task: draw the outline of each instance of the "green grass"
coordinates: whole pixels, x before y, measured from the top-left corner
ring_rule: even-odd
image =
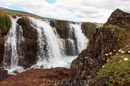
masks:
[[[29,13],[17,11],[5,9],[0,9],[0,15],[5,15],[18,16],[30,16],[36,18],[41,18],[39,16]]]
[[[116,55],[112,57],[110,58],[112,59],[109,59],[102,69],[99,70],[96,77],[95,76],[94,82],[95,82],[101,77],[105,77],[109,78],[109,86],[114,86],[112,85],[116,82],[119,83],[123,85],[125,83],[126,83],[130,82],[130,55],[126,54],[119,54],[121,55]],[[124,58],[128,58],[128,60],[126,61],[124,61]]]
[[[20,11],[13,10],[5,9],[0,9],[0,17],[1,15],[5,15],[18,16],[27,16],[37,18],[42,19],[45,20],[43,19],[54,20],[60,20],[58,19],[48,18],[39,16],[31,13]]]

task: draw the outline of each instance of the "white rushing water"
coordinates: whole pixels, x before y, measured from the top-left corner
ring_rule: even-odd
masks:
[[[21,72],[19,71],[23,71],[23,68],[20,66],[18,66],[19,62],[19,58],[23,58],[23,54],[22,53],[21,54],[22,50],[19,51],[18,49],[18,45],[23,41],[24,41],[24,38],[22,36],[22,31],[21,27],[17,24],[17,19],[18,21],[19,17],[13,18],[10,16],[11,22],[11,26],[7,35],[5,38],[5,43],[4,47],[5,45],[4,54],[4,59],[3,64],[4,62],[4,68],[7,69],[10,74],[13,74],[13,71],[17,70],[17,71]],[[18,26],[19,30],[17,31],[16,27],[17,28]],[[17,53],[20,52],[20,54]]]
[[[75,38],[76,36],[77,44],[78,52],[80,52],[86,47],[88,40],[82,32],[81,27],[81,23],[77,24],[70,24],[70,28],[73,28],[74,30]]]
[[[37,44],[38,44],[37,50],[38,48],[37,55],[37,62],[30,68],[42,68],[63,67],[70,67],[70,65],[73,59],[77,57],[77,56],[87,45],[88,40],[87,39],[83,34],[81,28],[81,24],[74,24],[70,23],[69,38],[65,39],[60,38],[58,34],[57,33],[56,28],[50,26],[49,21],[44,21],[39,19],[31,18],[33,17],[28,17],[29,20],[32,27],[37,30],[38,36]],[[9,31],[6,37],[5,38],[5,44],[4,57],[4,61],[3,61],[5,69],[7,69],[11,75],[14,71],[18,71],[19,72],[24,71],[23,67],[22,66],[22,60],[24,57],[24,51],[23,46],[25,41],[23,35],[23,31],[21,26],[17,24],[17,19],[18,21],[19,17],[14,18],[10,17],[11,21],[11,26]],[[76,43],[75,40],[73,38],[73,34],[74,35],[76,39]]]
[[[30,17],[29,19],[30,19],[32,23],[31,22],[31,26],[35,28],[37,30],[38,34],[38,60],[36,65],[33,66],[39,66],[43,65],[46,68],[61,66],[65,66],[67,65],[66,62],[63,61],[62,57],[64,57],[64,54],[60,51],[64,48],[62,44],[60,43],[62,43],[59,37],[56,36],[58,35],[54,33],[54,29],[56,28],[52,28],[49,24],[49,23],[45,21],[41,21],[40,19],[35,19]]]

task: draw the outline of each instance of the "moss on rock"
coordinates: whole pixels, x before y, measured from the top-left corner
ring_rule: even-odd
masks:
[[[120,48],[126,46],[124,45],[129,45],[130,43],[129,39],[130,35],[130,32],[126,30],[128,29],[124,28],[123,28],[119,26],[108,24],[110,25],[105,25],[102,27],[100,28],[108,29],[112,29],[113,31],[113,35],[114,37],[117,41],[117,43],[114,48],[118,50]],[[103,40],[104,38],[104,41],[108,42],[112,42],[113,37],[112,39],[107,37],[105,34]]]
[[[82,31],[86,37],[90,39],[95,31],[97,26],[96,25],[96,24],[88,22],[83,22],[81,26]]]
[[[8,16],[4,15],[2,16],[0,16],[0,36],[1,36],[7,33],[7,30],[8,32],[10,22]]]

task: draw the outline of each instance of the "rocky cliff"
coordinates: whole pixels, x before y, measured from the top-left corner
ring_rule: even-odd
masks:
[[[73,86],[87,86],[85,85],[94,86],[107,86],[109,81],[108,77],[104,79],[102,77],[96,84],[92,84],[93,79],[97,74],[98,70],[102,68],[102,67],[106,62],[112,55],[115,55],[118,50],[118,49],[123,48],[127,45],[130,45],[130,31],[129,33],[130,27],[130,14],[128,13],[126,13],[118,9],[111,14],[111,15],[106,23],[106,24],[102,25],[104,26],[100,28],[97,28],[95,33],[93,35],[89,42],[89,44],[87,47],[87,49],[84,49],[75,60],[74,59],[71,65],[70,72],[70,79],[72,80],[73,84]],[[117,84],[112,81],[114,84],[114,86],[127,86]],[[130,50],[130,49],[127,49],[126,53]],[[127,85],[129,86],[128,83]]]
[[[123,10],[117,9],[110,15],[110,16],[107,22],[106,21],[106,25],[110,24],[119,26],[126,29],[128,32],[130,29],[129,30],[130,25],[130,14],[122,11]]]

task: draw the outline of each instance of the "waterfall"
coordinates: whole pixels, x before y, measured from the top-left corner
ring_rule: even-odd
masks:
[[[19,61],[22,60],[23,57],[22,46],[19,45],[24,41],[24,38],[22,36],[22,31],[21,27],[17,24],[17,20],[21,17],[12,18],[10,15],[11,22],[11,26],[7,35],[5,38],[5,43],[4,47],[5,45],[4,54],[4,61],[3,59],[4,68],[8,70],[9,73],[11,73],[16,70],[19,71],[23,71],[20,69],[24,69],[19,65]]]
[[[28,17],[31,27],[36,30],[38,34],[37,35],[38,39],[37,40],[37,59],[36,64],[32,65],[31,68],[43,68],[62,67],[70,67],[71,61],[75,58],[76,58],[79,53],[86,47],[87,41],[86,37],[83,34],[81,28],[81,24],[75,23],[76,24],[69,23],[69,35],[67,39],[60,38],[59,34],[57,33],[57,29],[54,27],[50,26],[50,22],[47,20],[43,20],[37,19],[30,17]],[[5,44],[4,55],[4,59],[3,63],[5,68],[6,69],[10,72],[9,73],[13,74],[14,71],[18,71],[19,72],[24,71],[23,66],[24,58],[23,60],[26,50],[24,47],[25,45],[25,40],[23,36],[23,29],[19,24],[18,26],[17,20],[21,17],[18,17],[14,18],[10,17],[11,21],[11,26],[5,38]]]
[[[81,23],[77,24],[79,23],[75,24],[72,24],[71,22],[70,27],[71,28],[75,29],[74,30],[74,32],[76,39],[78,51],[78,54],[80,52],[86,47],[88,40],[82,32],[81,27]]]
[[[30,17],[29,18],[31,21],[31,26],[37,30],[38,34],[38,55],[37,53],[38,60],[36,65],[34,66],[41,66],[41,65],[45,67],[43,68],[48,68],[52,67],[63,66],[68,65],[63,61],[62,57],[64,57],[64,54],[60,51],[63,49],[63,45],[60,39],[56,33],[55,32],[55,28],[52,28],[47,21],[43,21],[39,19],[35,19]]]

